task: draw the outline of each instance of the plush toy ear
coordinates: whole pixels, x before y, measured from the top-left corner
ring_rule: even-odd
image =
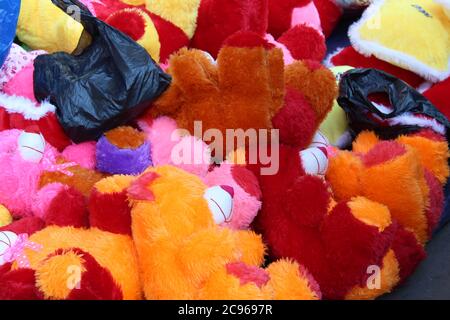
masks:
[[[35,271],[31,269],[19,268],[21,269],[12,269],[12,264],[8,263],[0,266],[0,300],[39,300],[43,299],[43,295],[38,289],[36,285]]]
[[[285,68],[285,75],[286,85],[300,92],[306,99],[312,107],[316,114],[316,124],[319,126],[332,108],[337,95],[337,88],[336,79],[332,72],[319,63],[314,61],[307,60],[302,62],[298,61],[293,63]]]
[[[228,0],[224,1],[202,1],[199,8],[196,31],[190,46],[207,51],[216,58],[220,49],[227,38],[235,33],[239,31],[250,31],[262,36],[266,33],[268,22],[268,11],[267,0]]]
[[[126,176],[116,175],[102,180],[97,183],[94,188],[89,199],[89,214],[90,226],[109,232],[119,234],[131,235],[131,213],[128,201],[128,193],[127,189],[132,183],[135,178],[132,176]]]

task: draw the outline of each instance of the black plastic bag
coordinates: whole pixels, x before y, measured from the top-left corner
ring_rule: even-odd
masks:
[[[35,60],[34,83],[35,96],[40,101],[48,99],[57,106],[56,114],[62,126],[70,138],[77,143],[85,141],[98,139],[104,132],[126,123],[141,115],[150,105],[152,101],[164,92],[170,83],[171,77],[167,74],[153,61],[144,48],[122,33],[91,15],[88,9],[77,0],[52,0],[52,2],[65,12],[73,12],[74,5],[80,8],[80,21],[93,40],[91,45],[78,55],[72,55],[60,52],[48,55],[41,55]]]
[[[413,88],[401,80],[391,75],[379,70],[373,69],[352,69],[342,75],[340,82],[340,91],[338,99],[339,105],[346,111],[352,132],[355,136],[360,132],[364,130],[370,130],[375,132],[381,137],[385,139],[393,139],[400,135],[418,131],[422,128],[415,124],[403,124],[399,123],[386,125],[382,125],[376,118],[383,120],[393,119],[404,114],[419,115],[425,116],[434,119],[439,123],[445,127],[445,131],[448,141],[450,141],[449,133],[450,123],[446,117],[428,100]],[[369,99],[370,95],[378,93],[386,94],[389,98],[392,109],[389,113],[381,112]]]

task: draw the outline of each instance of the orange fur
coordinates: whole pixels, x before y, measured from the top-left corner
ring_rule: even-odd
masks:
[[[397,220],[407,229],[414,232],[420,243],[424,244],[428,240],[426,210],[429,205],[429,188],[424,176],[424,168],[428,169],[442,181],[448,176],[448,148],[446,143],[434,141],[420,136],[400,137],[396,141],[405,147],[405,153],[385,160],[381,163],[365,167],[361,158],[366,156],[380,141],[373,132],[362,132],[353,143],[353,152],[342,151],[335,157],[331,158],[327,174],[327,178],[331,185],[336,199],[345,201],[357,196],[363,196],[383,204],[388,207],[393,217]]]
[[[121,126],[109,131],[104,134],[108,140],[108,141],[119,148],[126,149],[135,149],[142,145],[145,141],[145,135],[141,132],[131,127],[127,126]]]
[[[260,288],[254,283],[241,284],[239,278],[228,273],[226,267],[228,263],[242,262],[248,265],[258,266],[263,263],[265,249],[260,236],[248,231],[236,231],[216,225],[203,194],[207,187],[199,178],[177,168],[169,166],[148,169],[148,172],[156,172],[159,177],[148,186],[155,197],[155,201],[133,201],[132,216],[133,235],[138,254],[142,280],[145,294],[148,299],[269,299],[280,297],[285,298],[294,296],[288,293],[295,288],[295,295],[307,298],[318,298],[308,293],[310,289],[304,284],[308,281],[298,272],[286,277],[274,274],[269,283]]]
[[[133,241],[129,236],[113,234],[96,229],[91,229],[87,230],[68,227],[63,228],[52,226],[44,229],[32,235],[29,240],[42,245],[43,249],[37,252],[31,250],[27,250],[27,254],[32,268],[39,270],[43,261],[51,254],[58,249],[68,249],[76,247],[90,253],[97,261],[101,266],[108,269],[122,290],[124,299],[141,299],[141,293],[137,260]],[[60,272],[50,272],[40,278],[39,285],[46,295],[61,298],[66,293],[67,279],[60,273],[65,271],[60,269]],[[68,258],[54,258],[56,262],[50,264],[40,272],[52,269],[56,263],[65,265]]]
[[[317,115],[317,127],[331,109],[337,94],[337,88],[335,79],[331,72],[322,66],[308,67],[308,63],[297,62],[285,68],[283,60],[283,55],[280,49],[267,49],[263,47],[241,48],[226,45],[220,50],[216,65],[199,50],[182,49],[170,58],[168,71],[172,76],[173,80],[170,87],[154,104],[153,108],[148,112],[152,117],[169,116],[175,119],[179,127],[189,130],[194,135],[193,125],[195,121],[202,121],[202,130],[219,129],[225,137],[226,129],[272,129],[272,119],[283,106],[286,87],[299,90],[315,110]],[[223,156],[234,150],[227,150]]]
[[[76,189],[81,192],[84,196],[88,197],[95,184],[105,176],[93,170],[86,169],[78,165],[67,169],[74,174],[71,176],[66,175],[60,172],[43,172],[40,177],[39,186],[41,188],[48,184],[57,182],[74,187]]]

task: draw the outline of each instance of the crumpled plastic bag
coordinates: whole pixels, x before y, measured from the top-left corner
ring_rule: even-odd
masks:
[[[103,133],[116,127],[125,124],[139,116],[148,108],[153,100],[163,93],[170,83],[171,79],[151,58],[146,51],[129,37],[93,16],[86,7],[76,0],[51,0],[66,13],[67,6],[79,5],[81,23],[92,38],[92,43],[80,55],[72,55],[62,52],[40,56],[35,60],[34,87],[36,98],[41,101],[48,99],[57,107],[56,114],[63,128],[70,138],[76,143],[98,139]]]
[[[370,130],[376,132],[381,138],[392,139],[400,135],[416,132],[425,127],[435,130],[443,129],[441,133],[450,141],[450,122],[433,104],[417,91],[401,80],[385,72],[374,69],[353,69],[343,74],[340,83],[340,93],[337,101],[346,112],[352,132],[355,136],[364,130]],[[390,105],[389,110],[383,110],[369,99],[374,94],[384,94],[389,97]]]
[[[0,58],[0,67],[2,66],[8,54],[16,33],[16,29],[18,17],[20,9],[20,0],[0,0]]]

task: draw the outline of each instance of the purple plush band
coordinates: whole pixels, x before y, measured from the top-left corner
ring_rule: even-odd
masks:
[[[137,175],[141,173],[152,164],[150,143],[148,141],[144,142],[141,146],[135,149],[121,149],[114,145],[103,135],[97,143],[96,152],[97,170],[107,173],[114,174],[120,174]]]

